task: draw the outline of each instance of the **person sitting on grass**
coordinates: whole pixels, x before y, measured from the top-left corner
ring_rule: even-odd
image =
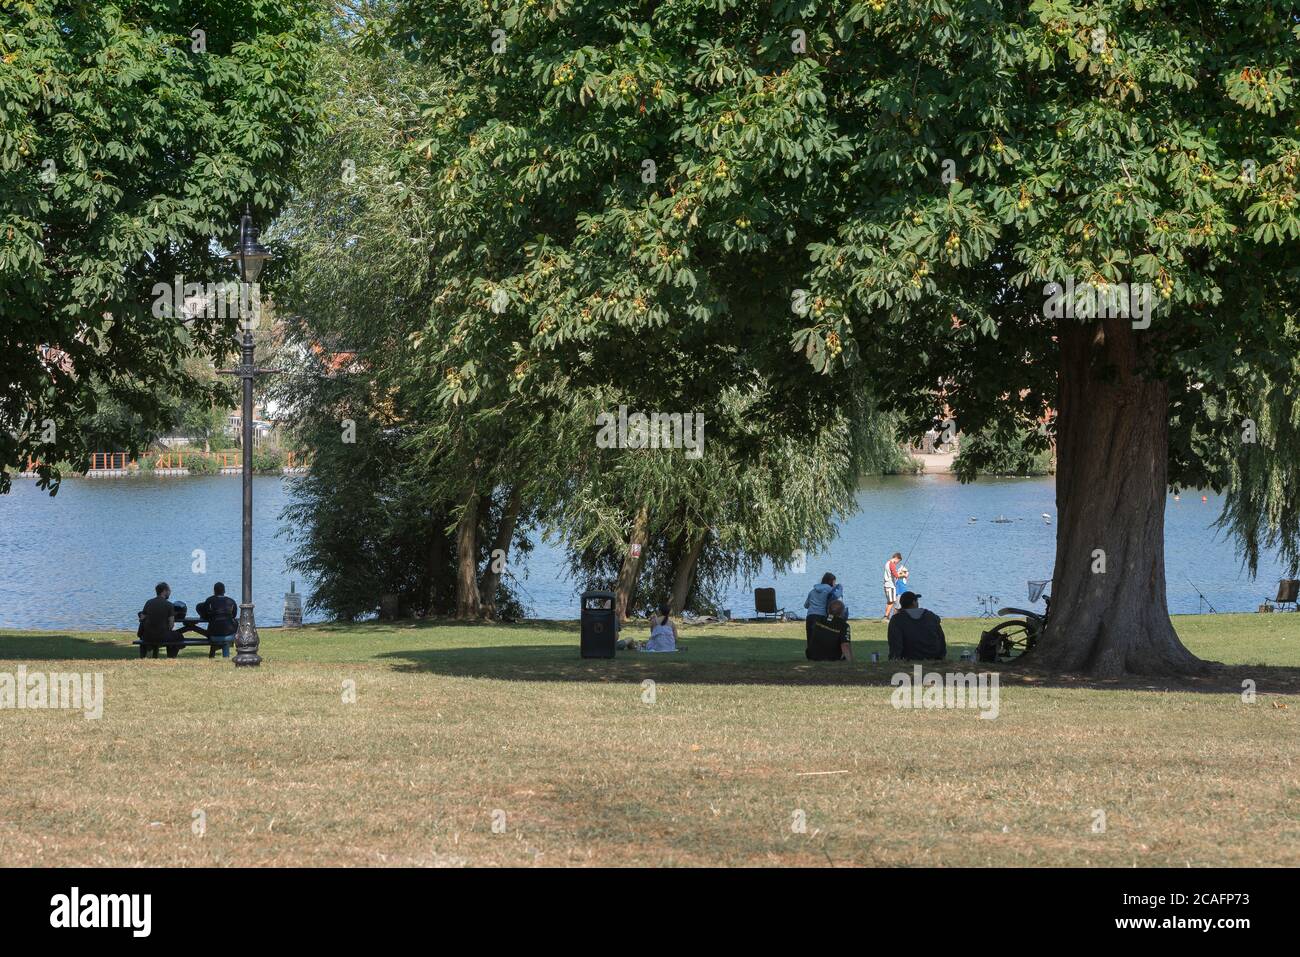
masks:
[[[678,636],[676,626],[670,615],[670,606],[665,603],[660,605],[656,614],[652,614],[650,618],[651,633],[649,639],[638,649],[644,652],[675,652],[681,650],[677,645]]]
[[[678,645],[676,625],[671,618],[669,605],[665,603],[659,606],[658,611],[651,614],[649,620],[651,631],[649,639],[640,643],[635,639],[619,639],[616,643],[617,650],[669,653],[688,650],[684,646]]]
[[[850,626],[845,614],[846,610],[843,601],[834,598],[828,605],[827,614],[819,616],[811,624],[808,631],[806,651],[806,658],[815,661],[852,661]]]
[[[160,645],[166,645],[168,658],[176,658],[182,646],[178,637],[173,631],[176,610],[170,599],[171,592],[167,582],[161,582],[156,585],[154,598],[147,601],[138,616],[139,624],[136,636],[141,640],[140,657],[144,658],[151,651],[155,659]]]
[[[823,575],[820,583],[814,586],[807,596],[804,606],[807,611],[805,620],[807,641],[811,642],[814,631],[815,622],[827,615],[830,601],[841,600],[843,593],[843,587],[837,583],[836,576],[832,573],[828,572]]]
[[[939,616],[927,609],[920,608],[918,604],[919,594],[911,591],[903,591],[899,596],[899,611],[891,618],[888,630],[889,658],[893,660],[946,660],[946,641]]]

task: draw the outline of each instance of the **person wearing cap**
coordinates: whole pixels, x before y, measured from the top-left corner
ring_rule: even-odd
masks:
[[[919,608],[918,600],[923,596],[909,590],[899,594],[899,609],[890,620],[888,631],[889,659],[894,660],[946,660],[946,641],[939,616],[927,609]]]

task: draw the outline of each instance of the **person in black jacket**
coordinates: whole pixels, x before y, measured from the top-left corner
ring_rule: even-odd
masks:
[[[176,611],[170,599],[171,591],[166,582],[161,582],[156,585],[154,598],[147,601],[138,616],[139,622],[137,637],[141,640],[140,657],[144,658],[151,650],[155,658],[160,645],[166,645],[169,659],[177,657],[182,646],[173,630]]]
[[[195,607],[199,617],[209,623],[206,634],[210,638],[228,637],[235,634],[237,630],[238,607],[236,602],[225,594],[224,582],[216,582],[213,587],[213,595]]]
[[[838,599],[832,599],[828,605],[828,614],[808,618],[807,633],[806,658],[810,660],[829,661],[852,660],[850,628],[845,612],[844,603]]]
[[[894,660],[946,660],[946,641],[939,616],[918,606],[919,594],[906,590],[899,597],[899,609],[890,621],[888,631],[889,659]]]

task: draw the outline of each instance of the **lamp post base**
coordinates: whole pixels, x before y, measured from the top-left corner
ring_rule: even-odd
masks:
[[[240,606],[240,614],[236,636],[235,645],[237,654],[234,659],[235,667],[255,667],[261,665],[262,659],[258,653],[260,641],[254,622],[254,606],[251,602]]]

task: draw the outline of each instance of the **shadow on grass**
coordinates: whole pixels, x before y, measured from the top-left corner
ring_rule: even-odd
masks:
[[[800,656],[801,644],[786,638],[696,636],[695,640],[682,639],[688,650],[671,655],[622,652],[614,659],[581,659],[576,645],[503,645],[487,647],[409,650],[380,654],[376,658],[396,660],[395,670],[512,681],[638,683],[646,679],[687,684],[784,685],[789,686],[887,686],[896,672],[911,672],[916,663],[885,661],[885,642],[855,642],[855,662],[810,662]],[[1136,691],[1241,692],[1243,679],[1253,680],[1258,693],[1300,694],[1300,669],[1272,666],[1221,666],[1211,675],[1192,678],[1153,678],[1134,676],[1111,680],[1082,676],[1049,674],[1013,665],[982,665],[966,661],[922,662],[925,672],[998,672],[1003,685]],[[868,659],[872,650],[879,651],[882,660],[874,664]]]
[[[42,633],[31,635],[0,635],[0,660],[9,661],[54,660],[105,660],[139,658],[138,648],[129,644],[83,638],[62,634],[51,634]]]
[[[529,619],[514,621],[461,620],[457,619],[431,618],[427,619],[367,620],[352,622],[327,622],[310,624],[303,629],[325,634],[406,631],[469,630],[536,632],[541,633],[570,633],[577,636],[580,622],[573,620]]]

